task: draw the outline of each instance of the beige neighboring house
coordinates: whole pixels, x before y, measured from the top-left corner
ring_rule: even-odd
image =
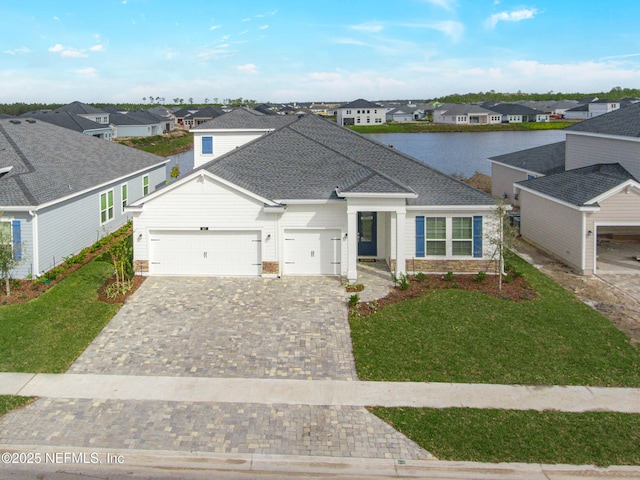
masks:
[[[433,111],[433,123],[439,123],[461,125],[477,125],[502,124],[502,114],[487,109],[478,105],[470,104],[444,104]]]
[[[607,255],[607,270],[624,264],[626,272],[640,273],[640,263],[635,259],[640,253],[640,140],[640,104],[635,104],[566,128],[566,142],[528,150],[490,159],[495,177],[494,195],[515,195],[507,200],[519,202],[521,234],[527,240],[561,260],[580,274],[589,275],[598,273],[600,259]],[[624,246],[619,249],[619,258],[612,258],[612,242]],[[564,155],[564,169],[557,174],[558,162]],[[507,186],[511,179],[515,179],[511,191]],[[529,179],[516,180],[518,176],[525,176]]]

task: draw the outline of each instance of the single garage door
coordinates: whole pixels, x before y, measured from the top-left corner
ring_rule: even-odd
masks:
[[[261,274],[261,236],[259,231],[150,231],[149,272],[153,275],[232,276],[257,276]]]
[[[340,230],[284,230],[284,255],[285,259],[284,266],[284,274],[295,275],[339,275],[341,271],[341,239]]]

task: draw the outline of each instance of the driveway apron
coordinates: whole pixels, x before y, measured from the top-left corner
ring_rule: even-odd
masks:
[[[344,290],[336,277],[292,277],[277,279],[243,278],[186,278],[152,277],[147,280],[71,367],[68,373],[170,376],[269,378],[300,380],[357,380],[352,353]],[[350,406],[291,405],[260,403],[228,403],[62,399],[44,398],[0,418],[0,446],[19,445],[102,448],[119,450],[177,451],[232,454],[236,453],[429,460],[430,454],[363,408]]]

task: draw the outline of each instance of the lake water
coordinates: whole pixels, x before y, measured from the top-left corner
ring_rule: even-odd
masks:
[[[490,175],[491,171],[491,165],[487,158],[565,140],[565,133],[560,130],[544,130],[540,131],[486,132],[426,133],[400,133],[370,134],[366,136],[416,158],[449,175],[460,175],[467,178],[478,172]]]
[[[393,145],[397,150],[414,157],[447,174],[469,177],[478,172],[491,175],[490,164],[486,158],[565,140],[565,133],[560,130],[544,130],[542,131],[489,132],[472,133],[467,132],[445,133],[402,133],[370,134],[366,136],[387,145]],[[193,149],[170,157],[171,161],[167,165],[167,173],[168,179],[172,167],[177,164],[180,168],[180,178],[192,170],[194,162]]]

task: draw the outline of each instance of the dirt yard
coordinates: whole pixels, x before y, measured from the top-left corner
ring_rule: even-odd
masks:
[[[567,267],[541,252],[529,244],[520,240],[516,245],[516,249],[519,255],[577,296],[577,298],[593,307],[617,325],[619,329],[629,336],[633,344],[640,344],[640,303],[629,295],[594,276],[581,276],[574,273]]]

